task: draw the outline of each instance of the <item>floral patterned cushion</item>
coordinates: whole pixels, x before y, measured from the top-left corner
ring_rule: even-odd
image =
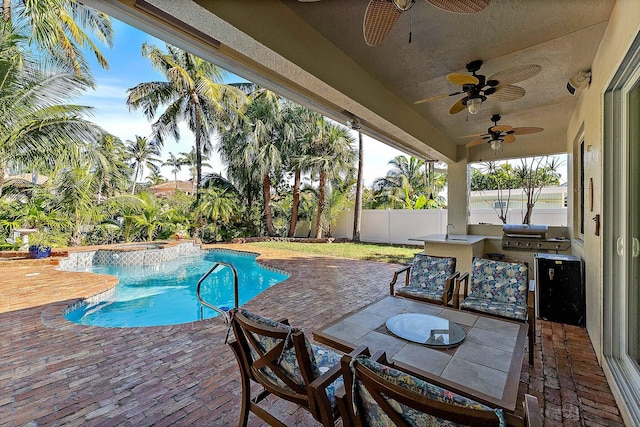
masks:
[[[442,301],[443,291],[436,291],[422,287],[407,286],[405,287],[399,288],[396,292],[397,295],[417,298],[438,301]]]
[[[525,306],[491,300],[483,298],[468,297],[460,304],[461,308],[473,310],[495,315],[523,321],[527,319],[527,307]]]
[[[342,355],[335,352],[327,348],[312,344],[311,345],[319,371],[321,375],[328,371],[332,367],[341,363]],[[336,405],[335,396],[335,391],[344,385],[342,374],[337,379],[330,384],[326,389],[327,395],[332,406]]]
[[[528,267],[524,264],[490,260],[481,258],[475,258],[473,262],[470,286],[470,292],[469,296],[480,299],[485,299],[497,302],[512,304],[526,308],[527,302],[528,281],[527,279]]]
[[[506,424],[501,410],[494,409],[470,399],[434,385],[391,367],[378,363],[366,357],[360,356],[356,358],[356,363],[360,363],[384,379],[420,395],[442,402],[464,407],[494,412],[499,421],[500,427],[504,427]],[[354,383],[354,393],[358,393],[361,406],[357,409],[361,411],[369,426],[387,426],[393,424],[356,376]],[[458,426],[458,424],[435,417],[415,410],[392,399],[387,399],[395,411],[411,425],[422,426]]]
[[[303,385],[304,381],[300,371],[294,347],[292,345],[281,354],[279,364],[291,380],[297,384]],[[241,312],[245,317],[258,324],[284,330],[292,333],[295,329],[288,325],[271,320],[242,309]],[[266,352],[278,345],[282,340],[266,336],[252,333],[261,348],[261,351]],[[311,345],[305,337],[305,345],[311,361],[311,365],[315,378],[321,374]],[[261,371],[275,382],[278,386],[288,388],[273,372],[270,368],[265,366]],[[251,351],[254,359],[258,358],[258,354],[252,346]]]
[[[411,267],[408,287],[420,287],[434,291],[439,291],[441,296],[445,288],[447,279],[454,273],[455,267],[455,258],[449,258],[433,257],[419,252],[414,258]]]
[[[327,372],[332,367],[340,363],[342,355],[324,347],[309,343],[305,336],[305,343],[311,362],[314,379]],[[304,384],[296,356],[294,348],[292,347],[283,352],[279,364],[288,375],[291,380],[300,385]],[[242,309],[241,313],[252,321],[259,324],[271,327],[285,330],[288,332],[295,330],[291,326],[271,320]],[[262,351],[267,351],[279,344],[280,340],[265,336],[259,336],[254,334],[260,345]],[[326,388],[327,393],[329,400],[333,407],[335,404],[335,391],[343,385],[343,377],[340,376]],[[265,367],[260,370],[280,387],[289,388],[281,379],[277,377],[270,368]],[[254,358],[258,357],[257,352],[251,347],[251,351]]]

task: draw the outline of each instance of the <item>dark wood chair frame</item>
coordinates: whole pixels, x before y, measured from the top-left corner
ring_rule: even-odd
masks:
[[[528,327],[529,364],[530,365],[534,365],[534,353],[535,335],[536,331],[535,326],[535,292],[530,289],[529,276],[529,265],[525,262],[520,262],[527,267],[527,279],[526,279],[528,288],[527,297],[527,312],[526,319],[521,322],[527,323]],[[463,301],[467,298],[469,291],[469,272],[466,272],[457,279],[457,289],[459,289],[462,282],[463,296]],[[502,316],[468,308],[460,307],[461,310],[471,311],[487,315],[516,321],[520,321],[521,320]]]
[[[339,362],[319,377],[314,377],[310,359],[306,347],[303,331],[293,329],[290,333],[285,330],[256,323],[242,314],[237,308],[230,312],[231,324],[235,338],[228,342],[234,353],[240,369],[242,388],[242,405],[238,423],[239,426],[246,426],[250,411],[272,426],[286,427],[286,425],[258,404],[270,394],[297,404],[310,412],[313,417],[325,426],[333,426],[340,414],[336,407],[333,411],[325,389],[342,374]],[[297,360],[304,383],[300,385],[291,380],[287,374],[277,362],[283,351],[294,346]],[[263,352],[254,337],[244,331],[279,340],[279,344],[269,351]],[[277,385],[259,369],[268,367],[288,388]],[[263,390],[251,397],[251,385],[252,381],[261,385]],[[281,323],[288,324],[287,319],[277,319]],[[258,354],[254,360],[251,348]]]
[[[357,356],[353,353],[343,356],[341,363],[344,380],[344,387],[337,391],[336,396],[342,416],[344,426],[367,426],[363,409],[356,415],[353,409],[353,387],[354,375],[357,375],[361,382],[384,412],[396,426],[411,426],[391,406],[382,395],[391,398],[417,411],[459,424],[471,426],[499,426],[499,421],[494,413],[490,411],[463,407],[449,403],[431,399],[426,396],[420,395],[390,382],[361,364],[356,363],[351,368],[351,360]],[[523,404],[524,417],[520,418],[512,414],[505,413],[505,418],[508,426],[521,427],[542,427],[542,419],[536,397],[526,394]],[[381,351],[374,354],[371,359],[388,366],[394,366],[387,359],[385,353]]]
[[[457,279],[460,275],[460,272],[456,271],[456,257],[446,257],[430,255],[430,257],[443,259],[448,258],[453,258],[454,272],[451,276],[447,278],[446,285],[444,290],[442,299],[440,300],[424,297],[409,295],[398,295],[402,297],[447,306],[458,307],[459,291],[459,283]],[[413,264],[410,264],[394,272],[394,275],[390,284],[390,295],[395,296],[395,284],[397,283],[399,276],[403,273],[405,273],[405,286],[409,286],[410,270]]]

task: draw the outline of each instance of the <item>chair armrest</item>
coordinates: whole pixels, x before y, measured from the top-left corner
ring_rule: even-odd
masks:
[[[453,307],[457,309],[458,299],[458,290],[459,288],[457,283],[457,279],[460,275],[460,272],[456,271],[449,277],[447,279],[445,287],[443,294],[443,306],[448,306],[449,298],[450,293],[451,295],[451,299],[453,302]],[[453,286],[453,290],[451,289]]]
[[[405,283],[405,285],[409,285],[408,284],[409,273],[408,272],[412,265],[408,265],[394,272],[394,275],[392,280],[390,284],[390,295],[394,295],[394,286],[397,281],[398,278],[401,273],[406,272]]]
[[[327,386],[329,385],[339,377],[341,373],[341,367],[340,363],[337,363],[324,373],[311,382],[310,387],[318,391],[322,390],[324,392]],[[369,351],[366,345],[361,345],[348,354],[353,358],[357,357],[357,356],[362,354],[369,355]]]
[[[358,357],[356,356],[363,355],[370,356],[370,352],[367,346],[365,345],[361,345],[349,353],[347,354],[353,358]]]
[[[465,298],[469,295],[468,294],[469,272],[466,272],[460,276],[456,281],[456,285],[459,291],[460,284],[464,282],[463,295],[464,299]]]
[[[324,373],[318,377],[310,384],[311,388],[317,391],[321,391],[326,394],[325,389],[334,381],[340,376],[341,372],[341,368],[339,362]]]
[[[389,366],[391,363],[388,361],[385,350],[379,350],[373,354],[370,358],[370,359],[374,361]]]
[[[542,417],[537,398],[534,396],[525,393],[523,405],[524,407],[524,423],[525,427],[542,427]]]

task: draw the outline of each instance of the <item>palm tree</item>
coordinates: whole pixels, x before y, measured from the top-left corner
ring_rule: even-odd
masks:
[[[166,104],[168,106],[152,126],[154,139],[162,143],[167,136],[172,136],[178,142],[180,138],[178,123],[185,122],[195,137],[196,167],[196,199],[199,200],[199,191],[201,183],[203,147],[209,147],[211,138],[223,124],[228,115],[227,110],[234,110],[240,108],[244,99],[242,92],[231,86],[220,83],[223,79],[225,72],[214,65],[180,49],[167,44],[165,52],[157,47],[145,43],[142,47],[142,54],[150,59],[154,68],[165,76],[168,81],[141,83],[128,90],[127,106],[131,109],[142,109],[146,117],[150,120],[154,118],[159,107]]]
[[[164,178],[159,170],[151,170],[148,175],[147,178],[147,183],[152,186],[160,184],[166,182],[166,179]]]
[[[411,198],[420,192],[425,182],[424,168],[425,162],[413,156],[409,157],[402,155],[398,155],[388,163],[393,167],[387,173],[385,177],[376,179],[373,184],[373,187],[376,192],[378,197],[393,207],[396,203],[400,203],[404,206],[406,201],[407,195]]]
[[[358,129],[358,166],[355,201],[354,218],[352,241],[360,242],[361,225],[362,207],[363,178],[363,171],[364,167],[363,160],[363,140],[362,133]]]
[[[245,150],[248,145],[248,139],[251,133],[251,127],[249,122],[243,117],[236,117],[236,122],[231,126],[229,130],[222,135],[218,148],[218,152],[223,162],[226,166],[226,172],[229,179],[243,196],[247,208],[245,214],[252,216],[254,211],[253,206],[254,201],[259,197],[258,190],[261,186],[261,178],[256,163],[251,159],[247,159],[245,155]]]
[[[179,153],[181,157],[178,159],[182,164],[187,166],[191,175],[194,192],[195,194],[197,188],[196,184],[197,178],[198,166],[198,157],[195,148],[192,147],[191,151],[187,152],[181,152]],[[201,169],[206,167],[211,168],[212,166],[207,162],[203,162],[201,159]]]
[[[97,176],[88,167],[74,167],[66,168],[56,173],[54,179],[55,193],[58,197],[58,202],[62,211],[69,215],[73,227],[71,243],[73,247],[81,244],[81,234],[83,226],[92,221],[98,221],[100,214],[96,208],[94,196],[96,192],[98,184]]]
[[[253,94],[251,102],[247,108],[246,115],[252,126],[252,131],[245,150],[245,162],[253,161],[262,177],[262,185],[265,219],[268,236],[276,236],[271,207],[271,174],[282,166],[282,128],[283,118],[280,103],[280,99],[275,93],[265,90],[259,90]]]
[[[271,207],[271,178],[275,171],[279,172],[282,164],[282,148],[284,144],[283,131],[283,117],[281,105],[281,98],[274,93],[264,89],[257,88],[251,93],[249,102],[235,126],[223,136],[219,149],[222,159],[227,162],[227,171],[232,179],[239,178],[246,188],[252,188],[258,176],[262,186],[264,215],[268,236],[276,235]],[[252,196],[248,195],[249,201]]]
[[[206,219],[211,219],[213,222],[213,235],[217,237],[217,228],[219,223],[225,224],[229,222],[235,215],[239,215],[241,209],[236,194],[229,190],[217,187],[211,187],[203,191],[203,196],[201,202],[196,209],[196,215],[200,216]]]
[[[8,164],[30,166],[38,162],[52,169],[62,153],[69,153],[75,149],[80,149],[80,142],[92,144],[98,141],[103,132],[98,126],[82,118],[89,111],[88,107],[63,103],[68,97],[77,96],[87,85],[86,80],[72,73],[46,73],[35,67],[23,53],[19,45],[22,39],[17,36],[9,24],[3,22],[0,26],[0,189]]]
[[[145,165],[151,170],[157,170],[160,159],[153,156],[158,156],[161,154],[159,146],[155,143],[149,141],[146,137],[136,136],[135,141],[127,140],[126,152],[128,158],[131,162],[131,166],[134,170],[134,173],[131,194],[135,194],[135,186],[139,176],[141,180]]]
[[[65,69],[69,67],[74,70],[74,74],[88,78],[91,74],[89,65],[83,54],[84,49],[91,51],[98,64],[104,68],[108,68],[108,62],[92,39],[95,38],[109,47],[112,45],[113,33],[109,16],[76,0],[2,0],[3,21],[10,23],[15,19],[20,22],[28,36],[28,42],[34,44],[50,58],[47,62],[56,64]]]
[[[146,235],[147,241],[152,241],[156,230],[164,224],[162,208],[159,204],[154,196],[149,193],[141,192],[137,197],[139,200],[139,210],[135,213],[131,215],[131,219],[135,225],[141,229]]]
[[[87,144],[85,155],[92,168],[93,173],[96,175],[97,183],[98,202],[102,202],[104,194],[113,195],[118,189],[126,187],[128,184],[130,169],[126,162],[126,150],[124,145],[120,139],[108,133],[104,133],[96,143]]]
[[[287,237],[294,237],[297,224],[300,199],[301,177],[303,172],[309,172],[310,155],[309,151],[312,139],[317,132],[318,124],[321,120],[321,115],[303,106],[288,102],[284,111],[284,155],[288,170],[293,171],[294,175],[294,184],[292,190],[292,198],[290,218]]]
[[[169,157],[166,161],[162,163],[162,166],[168,166],[172,167],[171,173],[173,173],[174,177],[175,187],[176,191],[178,187],[177,180],[177,173],[180,172],[182,166],[186,164],[183,158],[178,158],[171,152],[169,152]]]
[[[431,176],[426,172],[428,165],[425,161],[412,156],[410,157],[400,155],[391,160],[392,169],[387,172],[386,176],[375,180],[373,184],[373,188],[376,201],[375,207],[385,207],[411,209],[434,208],[442,205],[443,201],[434,195],[441,191],[446,184],[446,177],[442,174],[435,173]]]
[[[311,150],[314,156],[311,162],[313,170],[317,172],[319,177],[318,196],[318,203],[316,219],[315,238],[322,238],[322,223],[325,201],[326,184],[328,180],[345,173],[352,173],[354,166],[355,154],[351,146],[354,142],[353,138],[346,128],[328,120],[323,118],[321,124],[319,131],[312,141],[311,146]]]

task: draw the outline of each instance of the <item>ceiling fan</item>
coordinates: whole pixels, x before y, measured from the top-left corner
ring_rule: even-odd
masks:
[[[416,0],[370,0],[365,13],[363,24],[363,33],[366,44],[370,46],[375,46],[382,42],[389,33],[399,18],[402,13],[407,11],[414,5]],[[442,10],[455,13],[467,14],[480,12],[488,6],[491,0],[425,0],[430,4]],[[314,2],[320,0],[297,0],[301,2]]]
[[[536,133],[543,131],[543,128],[535,127],[520,127],[514,128],[508,125],[498,125],[498,121],[501,121],[501,116],[495,113],[491,118],[491,120],[494,124],[494,126],[489,127],[486,134],[477,134],[464,136],[460,138],[478,137],[465,145],[465,147],[469,148],[485,142],[489,143],[492,150],[496,151],[500,149],[504,143],[512,143],[516,141],[516,135],[524,135]]]
[[[449,111],[450,114],[456,114],[466,109],[471,114],[476,114],[480,109],[483,102],[489,98],[500,101],[509,101],[518,99],[525,95],[525,89],[514,84],[528,79],[539,73],[542,69],[541,65],[530,64],[515,66],[501,71],[494,74],[487,79],[484,75],[477,74],[483,63],[480,59],[466,64],[467,71],[473,74],[451,73],[446,76],[447,80],[455,84],[462,86],[462,90],[453,93],[440,95],[416,101],[415,104],[427,102],[461,94],[465,94],[465,96],[452,105]]]

